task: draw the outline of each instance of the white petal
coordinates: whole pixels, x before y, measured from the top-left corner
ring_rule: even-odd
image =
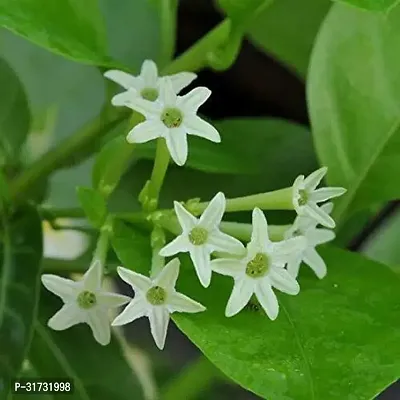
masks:
[[[314,229],[308,232],[307,233],[307,237],[308,241],[312,243],[314,246],[332,241],[335,237],[335,233],[331,230],[317,228],[319,229]]]
[[[198,224],[198,220],[178,202],[174,201],[174,209],[179,222],[184,232],[189,232]]]
[[[344,194],[347,190],[343,188],[337,187],[325,187],[327,188],[322,188],[318,189],[311,193],[311,195],[310,200],[316,202],[316,203],[321,202],[328,200],[332,198],[338,197]]]
[[[304,184],[308,192],[309,191],[313,191],[319,184],[320,183],[327,172],[327,167],[323,167],[319,169],[310,174],[304,181]]]
[[[221,143],[221,138],[219,133],[215,127],[209,123],[197,116],[190,116],[184,119],[184,125],[188,134],[204,138],[216,143]]]
[[[160,118],[162,110],[160,104],[143,99],[136,91],[132,90],[127,91],[117,95],[112,98],[112,104],[115,106],[125,106],[130,108],[142,114],[147,118]]]
[[[104,73],[104,76],[109,79],[113,81],[126,89],[132,88],[137,89],[138,89],[137,84],[137,78],[134,76],[125,72],[118,70],[109,70]]]
[[[208,238],[207,243],[208,246],[213,248],[213,251],[218,251],[223,252],[240,255],[245,253],[245,248],[241,242],[235,238],[219,231],[215,230],[215,231],[211,232]]]
[[[101,345],[105,345],[109,344],[111,337],[110,326],[110,322],[106,313],[102,310],[96,309],[96,310],[88,312],[88,316],[87,321],[92,331],[93,335],[97,342],[101,344]]]
[[[313,218],[319,223],[322,225],[332,229],[336,227],[335,221],[315,203],[310,202],[304,206],[304,213],[306,213],[309,217]]]
[[[225,205],[226,203],[224,194],[222,192],[218,192],[209,203],[207,207],[202,214],[199,221],[199,224],[208,230],[218,227],[222,219],[225,209]]]
[[[195,114],[200,106],[208,99],[211,94],[211,90],[205,87],[197,87],[185,95],[178,98],[177,104],[182,108],[185,113],[191,114]]]
[[[292,257],[287,264],[287,270],[290,275],[294,278],[296,279],[298,275],[302,259],[301,257]]]
[[[83,282],[84,287],[86,290],[95,291],[99,290],[101,286],[103,273],[103,269],[102,265],[100,261],[95,261],[85,273],[82,280]]]
[[[276,288],[282,292],[292,295],[296,295],[299,293],[300,289],[298,282],[290,275],[288,271],[282,268],[273,268],[268,276],[270,279],[272,285]]]
[[[149,305],[143,297],[136,297],[136,296],[121,313],[113,320],[112,325],[114,326],[118,326],[127,324],[145,315],[146,315]]]
[[[164,77],[160,82],[160,94],[159,99],[160,101],[163,105],[163,107],[175,107],[177,103],[177,97],[172,85],[171,79],[168,77]]]
[[[315,249],[308,249],[305,253],[303,259],[303,260],[315,273],[318,278],[321,279],[325,277],[327,273],[327,268],[325,263],[321,256],[317,253]]]
[[[65,304],[48,322],[49,327],[55,330],[64,330],[69,328],[74,325],[84,322],[84,318],[83,314],[74,302],[70,304]]]
[[[61,298],[65,302],[70,299],[75,298],[78,290],[79,290],[79,283],[75,282],[72,280],[60,277],[60,276],[48,274],[44,274],[41,278],[43,284],[47,289]]]
[[[275,294],[272,289],[270,285],[262,281],[256,287],[255,292],[258,300],[268,316],[271,320],[275,320],[277,318],[279,310],[279,305]]]
[[[288,261],[287,260],[291,256],[297,253],[301,252],[306,248],[307,244],[307,240],[302,236],[298,236],[293,238],[287,239],[273,244],[273,253],[274,259],[282,259],[284,263]]]
[[[245,266],[239,260],[224,258],[211,261],[211,266],[212,270],[222,275],[230,276],[234,277],[242,276],[245,270]]]
[[[122,267],[117,267],[117,271],[122,280],[123,280],[127,283],[132,286],[135,291],[138,290],[142,292],[147,292],[147,291],[152,285],[151,279],[147,277],[130,270]]]
[[[165,137],[167,146],[170,153],[171,157],[176,164],[180,166],[184,165],[187,159],[188,153],[188,149],[187,136],[185,130],[181,127],[177,128],[172,128],[168,130],[164,137]]]
[[[185,295],[181,293],[175,292],[168,300],[168,308],[170,312],[180,312],[195,313],[205,311],[206,309],[204,306]]]
[[[179,253],[189,251],[188,240],[186,235],[180,235],[174,239],[160,250],[159,254],[163,257],[167,257],[172,256]]]
[[[197,78],[197,74],[190,72],[183,72],[172,75],[169,76],[173,89],[177,94],[184,88],[191,84],[193,80]]]
[[[149,313],[149,317],[151,332],[157,346],[161,351],[164,347],[169,321],[169,312],[163,307],[153,307],[152,311]]]
[[[231,295],[229,299],[226,307],[225,314],[228,318],[238,313],[246,306],[254,292],[254,283],[247,279],[236,279]]]
[[[203,287],[207,287],[210,285],[212,272],[210,264],[210,255],[205,246],[193,246],[190,252],[190,255],[194,265],[196,272],[201,283]]]
[[[323,204],[321,207],[322,210],[328,214],[331,214],[332,211],[334,206],[332,202],[328,202],[328,203]]]
[[[158,274],[154,280],[154,285],[160,286],[166,289],[171,289],[175,287],[176,283],[179,273],[180,262],[178,258],[175,258],[165,265],[165,266]]]
[[[153,120],[149,120],[144,122],[140,123],[132,128],[127,135],[126,139],[130,143],[144,143],[155,139],[164,135],[167,130],[164,124],[158,121]]]
[[[304,176],[300,174],[295,180],[292,186],[292,202],[295,209],[298,214],[300,214],[301,207],[299,205],[299,190],[304,190]]]
[[[142,78],[144,82],[146,87],[152,87],[156,86],[158,77],[158,72],[157,65],[151,60],[145,60],[142,65],[141,70],[140,77]]]
[[[254,208],[252,215],[252,221],[253,229],[251,239],[251,243],[258,247],[260,251],[270,244],[270,241],[268,233],[268,226],[267,221],[263,212],[258,208]]]
[[[96,295],[97,300],[101,306],[112,308],[121,306],[131,301],[132,300],[130,297],[123,295],[115,293],[105,292],[97,292]]]

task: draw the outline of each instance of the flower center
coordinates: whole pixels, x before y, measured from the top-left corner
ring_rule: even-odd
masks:
[[[303,189],[302,189],[300,190],[299,191],[299,200],[298,202],[300,206],[302,206],[306,205],[309,199],[309,195],[307,191]]]
[[[189,241],[194,245],[201,245],[205,244],[208,238],[208,231],[205,229],[201,227],[194,227],[189,234]]]
[[[158,90],[154,88],[146,88],[142,89],[141,93],[140,93],[143,99],[154,102],[158,98],[159,94]]]
[[[161,120],[164,124],[166,126],[169,128],[176,128],[180,126],[182,122],[183,118],[182,112],[179,109],[175,108],[165,108],[161,116]]]
[[[255,278],[259,278],[265,276],[269,269],[269,261],[268,256],[264,253],[257,253],[255,257],[250,261],[248,263],[246,267],[246,274],[250,277]]]
[[[95,306],[97,302],[96,295],[92,292],[88,291],[84,291],[79,294],[77,298],[77,302],[80,308],[87,309],[89,309]]]
[[[167,293],[162,287],[158,286],[154,286],[147,291],[146,296],[147,299],[150,304],[155,305],[161,305],[165,303],[167,297]]]

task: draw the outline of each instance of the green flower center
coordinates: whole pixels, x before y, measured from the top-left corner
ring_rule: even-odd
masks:
[[[162,287],[158,286],[154,286],[147,291],[146,296],[147,299],[150,304],[155,305],[161,305],[165,303],[167,297],[167,293]]]
[[[166,126],[169,128],[176,128],[180,126],[182,122],[183,118],[182,112],[179,109],[175,108],[166,108],[163,112],[161,116],[161,120],[164,124]]]
[[[88,291],[84,291],[79,294],[77,298],[77,302],[80,308],[87,309],[89,309],[95,306],[97,302],[96,295],[92,292]]]
[[[298,203],[301,207],[302,206],[306,205],[309,199],[309,195],[307,191],[303,189],[302,189],[300,190],[299,191],[299,199]]]
[[[205,244],[208,238],[208,231],[205,229],[201,227],[194,227],[189,234],[189,241],[194,245],[201,245]]]
[[[158,90],[154,88],[146,88],[142,89],[141,93],[140,93],[143,99],[154,102],[158,98],[159,94]]]
[[[255,257],[250,261],[248,263],[246,267],[246,274],[250,277],[255,278],[259,278],[265,276],[269,269],[269,261],[268,256],[264,253],[257,253]]]

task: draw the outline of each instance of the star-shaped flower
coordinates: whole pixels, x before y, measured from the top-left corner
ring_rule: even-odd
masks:
[[[285,234],[285,238],[287,239],[299,236],[305,237],[306,243],[306,247],[295,254],[293,256],[287,263],[287,269],[291,276],[297,278],[302,260],[305,263],[314,271],[318,278],[322,279],[326,275],[327,271],[325,262],[315,249],[316,246],[330,241],[335,238],[335,233],[328,229],[317,228],[318,223],[315,219],[304,216],[298,216],[295,220],[293,225]],[[333,208],[333,203],[327,203],[321,206],[321,210],[329,215]]]
[[[325,212],[317,204],[342,195],[346,192],[346,188],[336,187],[327,187],[316,189],[327,172],[327,167],[323,167],[311,173],[306,179],[303,175],[297,177],[293,185],[293,205],[298,215],[303,216],[307,216],[314,219],[319,223],[329,228],[335,228],[335,221]]]
[[[166,77],[159,77],[157,66],[152,60],[145,60],[142,65],[140,74],[138,77],[119,70],[109,70],[103,75],[107,78],[115,82],[127,90],[129,94],[129,96],[142,98],[149,101],[155,101],[159,96],[160,88],[160,84]],[[197,76],[196,74],[189,72],[183,72],[168,76],[171,81],[172,87],[175,93],[177,94],[184,88],[190,84]]]
[[[180,203],[174,201],[174,206],[177,217],[182,229],[182,234],[161,249],[160,255],[165,257],[174,255],[180,252],[189,252],[199,279],[202,285],[207,288],[210,285],[212,272],[210,264],[210,256],[212,252],[217,251],[242,255],[245,249],[240,241],[220,231],[219,228],[225,209],[226,201],[223,193],[219,192],[211,201],[199,219],[190,214]]]
[[[110,308],[118,307],[131,301],[130,297],[104,291],[101,287],[102,277],[102,268],[100,262],[95,262],[86,272],[81,281],[76,281],[49,274],[44,274],[41,279],[44,286],[49,290],[61,298],[65,304],[48,322],[48,326],[55,330],[62,330],[67,329],[76,324],[83,323],[87,323],[90,327],[97,342],[103,345],[110,343],[110,323],[108,313]]]
[[[234,278],[234,286],[226,308],[225,315],[230,317],[240,312],[246,305],[254,294],[270,319],[275,320],[278,314],[279,306],[273,287],[285,293],[292,295],[298,294],[300,289],[298,283],[287,271],[284,266],[291,254],[304,247],[304,238],[294,238],[276,243],[272,243],[269,238],[267,220],[260,209],[255,208],[252,215],[253,225],[251,240],[248,244],[246,255],[240,259],[233,259],[224,258],[213,260],[211,264],[213,271]]]
[[[175,287],[179,272],[180,260],[176,258],[168,263],[159,273],[154,280],[122,267],[117,268],[119,276],[133,288],[135,292],[135,297],[124,310],[112,323],[112,325],[124,325],[144,316],[149,317],[150,326],[152,335],[158,348],[163,349],[165,342],[170,316],[172,312],[180,312],[195,313],[204,311],[205,307],[183,294],[176,291]]]
[[[198,136],[219,143],[221,139],[217,130],[210,124],[197,116],[198,108],[207,100],[211,93],[209,89],[202,87],[195,88],[184,96],[177,96],[173,90],[171,81],[167,76],[160,84],[160,94],[158,100],[154,102],[147,101],[140,97],[132,96],[128,91],[115,96],[113,99],[113,105],[126,106],[144,115],[147,120],[135,126],[127,135],[127,141],[130,143],[143,143],[160,137],[164,138],[172,158],[176,164],[181,166],[185,164],[188,154],[187,134]]]

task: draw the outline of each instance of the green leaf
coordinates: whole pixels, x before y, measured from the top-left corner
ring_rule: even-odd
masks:
[[[256,119],[231,119],[213,123],[221,135],[221,143],[214,143],[197,137],[189,136],[189,154],[187,164],[191,168],[210,173],[237,174],[259,174],[266,170],[275,170],[278,164],[283,167],[290,161],[295,163],[294,158],[301,158],[306,152],[308,157],[313,158],[311,135],[306,127],[283,120],[262,118]],[[137,158],[154,159],[155,145],[152,141],[137,148]]]
[[[118,184],[123,174],[128,166],[134,150],[134,145],[127,143],[125,136],[120,136],[115,138],[105,145],[97,156],[92,173],[92,179],[93,185],[102,195],[106,197],[110,195]]]
[[[42,234],[41,221],[35,209],[30,207],[25,207],[20,210],[13,221],[3,220],[2,245],[3,262],[0,271],[0,378],[1,398],[6,398],[9,391],[10,380],[18,375],[31,340],[33,324],[36,317],[37,303],[39,296],[39,278],[42,254]]]
[[[97,0],[87,0],[83,2],[79,0],[65,0],[56,2],[44,0],[3,0],[0,5],[0,25],[51,51],[77,61],[92,64],[107,64],[111,61],[107,56],[105,32],[103,21],[99,9]]]
[[[272,0],[217,0],[218,6],[223,9],[228,16],[234,22],[240,22],[245,19],[250,15],[262,9],[274,1]]]
[[[398,3],[399,0],[335,0],[337,1],[349,4],[358,8],[367,10],[372,11],[377,11],[384,12],[389,10]]]
[[[254,20],[249,28],[250,38],[269,53],[271,53],[287,64],[290,68],[294,68],[301,76],[305,76],[307,71],[309,60],[315,37],[323,20],[331,5],[331,0],[302,0],[301,2],[296,0],[276,0]]]
[[[320,251],[328,265],[328,276],[320,281],[305,268],[300,277],[301,292],[298,296],[279,295],[280,311],[277,321],[271,321],[261,312],[248,307],[239,314],[231,318],[226,318],[223,313],[234,283],[230,278],[213,275],[211,287],[205,290],[197,282],[190,262],[182,267],[177,289],[207,306],[207,312],[196,314],[174,314],[173,318],[179,327],[201,350],[208,358],[228,376],[244,387],[264,398],[272,400],[307,400],[320,399],[333,400],[349,398],[369,400],[398,378],[400,366],[400,328],[398,320],[400,309],[398,298],[400,282],[394,274],[384,266],[368,260],[358,255],[333,248],[328,248]]]
[[[379,14],[368,13],[349,6],[335,4],[329,14],[322,28],[315,47],[310,67],[308,94],[310,112],[317,151],[322,164],[329,167],[328,178],[330,184],[347,187],[348,193],[339,200],[334,212],[337,218],[344,215],[347,211],[364,208],[371,204],[381,202],[400,197],[400,186],[395,184],[400,163],[400,76],[397,72],[400,67],[400,56],[392,50],[400,45],[400,6],[396,7],[388,16]]]
[[[397,378],[400,365],[400,327],[398,322],[400,282],[394,274],[384,266],[351,253],[330,247],[319,250],[328,266],[328,276],[320,281],[304,265],[300,277],[301,293],[296,296],[288,296],[277,292],[281,308],[277,321],[271,321],[260,311],[247,307],[238,315],[231,318],[224,317],[224,310],[233,286],[232,279],[214,274],[210,288],[204,289],[199,283],[190,260],[185,256],[180,258],[183,262],[177,286],[178,290],[207,306],[207,312],[196,314],[172,314],[177,325],[200,349],[208,358],[228,376],[244,387],[264,398],[272,400],[309,400],[317,399],[336,400],[341,398],[370,399]],[[117,229],[119,239],[113,242],[114,250],[124,266],[147,275],[151,257],[148,237],[133,228],[125,226]]]
[[[101,193],[100,193],[94,189],[86,187],[78,187],[77,192],[80,202],[89,222],[96,227],[101,227],[105,220],[107,213],[107,205],[105,200]]]
[[[2,94],[0,104],[0,162],[5,163],[15,163],[29,131],[30,123],[30,113],[26,96],[22,85],[17,75],[13,70],[4,60],[0,59],[0,86],[2,89]]]
[[[101,346],[95,341],[89,327],[85,324],[80,324],[65,331],[54,331],[46,327],[48,319],[61,307],[61,302],[49,293],[43,291],[39,311],[39,318],[35,327],[35,333],[29,353],[29,360],[38,375],[42,377],[53,377],[68,378],[74,380],[75,392],[67,397],[72,400],[108,400],[113,399],[120,400],[143,399],[136,377],[124,358],[122,350],[114,336],[109,346]]]

